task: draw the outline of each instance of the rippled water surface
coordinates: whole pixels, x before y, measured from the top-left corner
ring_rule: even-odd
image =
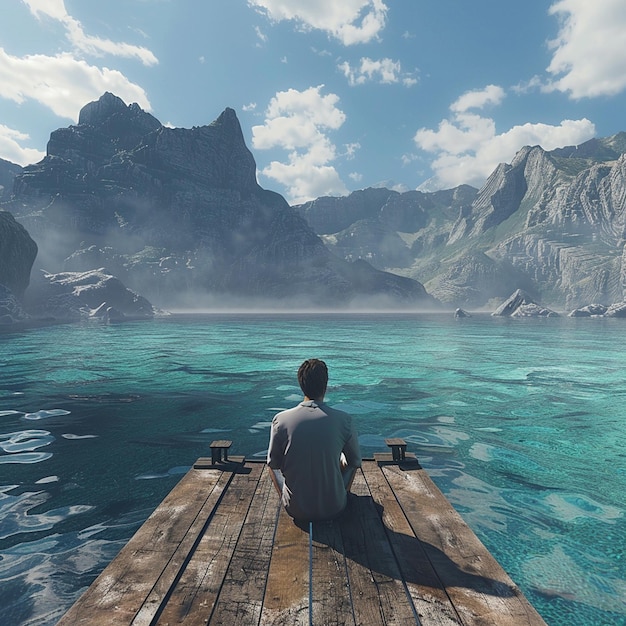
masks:
[[[233,453],[264,456],[271,416],[301,399],[294,375],[301,360],[314,356],[327,360],[331,377],[328,401],[355,415],[364,456],[384,449],[384,437],[403,436],[442,490],[551,626],[626,625],[626,320],[579,319],[511,320],[480,316],[455,321],[449,316],[392,315],[174,316],[149,322],[105,326],[97,324],[58,326],[0,335],[0,625],[52,625],[101,571],[199,456],[205,456],[216,434],[233,440]]]

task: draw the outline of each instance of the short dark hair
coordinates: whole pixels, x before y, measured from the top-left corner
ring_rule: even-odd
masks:
[[[302,363],[298,370],[298,382],[305,396],[311,399],[321,399],[324,395],[327,387],[328,379],[328,370],[324,361],[317,359],[308,359]]]

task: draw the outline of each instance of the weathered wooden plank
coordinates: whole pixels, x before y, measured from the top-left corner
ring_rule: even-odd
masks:
[[[405,626],[416,623],[416,616],[412,601],[404,586],[399,568],[369,489],[361,471],[358,471],[353,481],[348,509],[340,521],[342,536],[355,619],[357,626]]]
[[[231,474],[223,473],[218,483],[186,534],[159,577],[146,600],[131,623],[134,626],[150,626],[158,612],[161,611],[180,575],[182,569],[192,553],[208,521],[219,506],[223,491],[228,489],[231,479]],[[202,491],[202,485],[197,482],[196,487]],[[198,471],[197,476],[201,477],[204,473]]]
[[[234,474],[219,504],[200,539],[192,556],[186,564],[174,589],[156,623],[162,625],[184,624],[188,626],[204,626],[208,622],[221,587],[263,468],[258,464],[252,464],[246,473]]]
[[[436,570],[465,625],[524,626],[546,626],[544,621],[501,567],[446,499],[424,470],[405,472],[394,466],[385,466],[383,471],[414,531],[421,538],[429,560]]]
[[[261,613],[280,503],[280,499],[267,472],[264,470],[256,490],[220,592],[209,625],[216,626],[253,625],[259,622]]]
[[[307,626],[309,622],[309,539],[308,526],[306,530],[296,525],[283,508],[280,507],[275,539],[269,568],[268,579],[259,626]]]
[[[312,624],[332,624],[338,626],[356,626],[353,611],[343,545],[339,523],[335,521],[328,522],[315,522],[311,525],[312,539],[310,594],[312,601]]]
[[[363,472],[375,503],[382,508],[382,518],[389,541],[418,615],[420,621],[423,626],[450,626],[462,623],[443,586],[427,557],[421,542],[415,535],[380,468],[374,463],[363,463]]]
[[[228,477],[219,472],[190,470],[181,480],[89,588],[60,620],[57,626],[76,626],[82,624],[106,624],[112,626],[130,624],[163,573],[173,555],[187,536],[189,530],[203,508],[214,506]]]

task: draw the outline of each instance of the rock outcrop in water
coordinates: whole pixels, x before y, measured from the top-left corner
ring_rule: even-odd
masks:
[[[106,273],[103,269],[84,272],[68,272],[56,274],[41,273],[33,277],[33,289],[26,294],[25,303],[31,315],[38,319],[58,321],[74,321],[90,318],[97,318],[106,321],[118,321],[132,319],[145,319],[153,317],[155,313],[153,306],[143,297],[126,288],[117,278]]]
[[[445,192],[425,193],[414,191],[401,194],[390,190],[372,189],[356,192],[345,198],[323,198],[295,207],[309,221],[331,249],[346,258],[367,258],[374,266],[408,276],[419,276],[429,292],[447,305],[469,307],[486,307],[510,294],[512,285],[518,285],[552,307],[570,310],[594,301],[606,305],[623,301],[626,291],[626,132],[614,136],[548,152],[538,146],[521,149],[511,163],[499,165],[479,191],[465,185]]]
[[[600,304],[591,304],[584,307],[577,308],[569,313],[569,317],[616,317],[621,318],[626,317],[626,302],[618,302],[609,306],[605,306]]]
[[[608,308],[607,306],[600,304],[594,303],[586,306],[575,309],[569,313],[569,317],[599,317],[604,316]]]
[[[520,289],[518,289],[493,312],[491,316],[514,317],[555,317],[559,314],[536,303],[527,293]]]
[[[5,205],[29,231],[41,248],[36,265],[52,274],[64,271],[84,272],[101,267],[162,307],[224,305],[233,300],[249,309],[259,302],[276,306],[287,303],[323,306],[344,306],[354,301],[427,307],[437,305],[419,282],[377,270],[367,263],[353,264],[332,254],[307,223],[279,194],[261,188],[256,182],[256,164],[245,143],[235,112],[228,108],[210,125],[190,129],[166,127],[135,104],[129,106],[110,93],[82,108],[78,124],[52,132],[45,157],[40,163],[26,167],[15,178],[12,198]]]
[[[1,284],[0,283],[0,328],[24,322],[28,320],[29,316],[24,310],[21,304],[10,289]]]

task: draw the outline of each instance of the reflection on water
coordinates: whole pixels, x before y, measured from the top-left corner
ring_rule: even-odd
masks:
[[[439,486],[551,625],[626,624],[626,380],[623,374],[624,320],[501,320],[482,315],[458,321],[446,316],[340,315],[174,317],[142,323],[111,326],[93,324],[45,328],[0,337],[0,357],[4,365],[0,382],[0,624],[53,624],[92,581],[199,456],[206,456],[211,439],[228,436],[237,454],[264,457],[272,415],[301,399],[294,374],[303,358],[324,357],[330,368],[329,402],[355,415],[363,451],[368,456],[385,448],[385,437],[403,437]]]

